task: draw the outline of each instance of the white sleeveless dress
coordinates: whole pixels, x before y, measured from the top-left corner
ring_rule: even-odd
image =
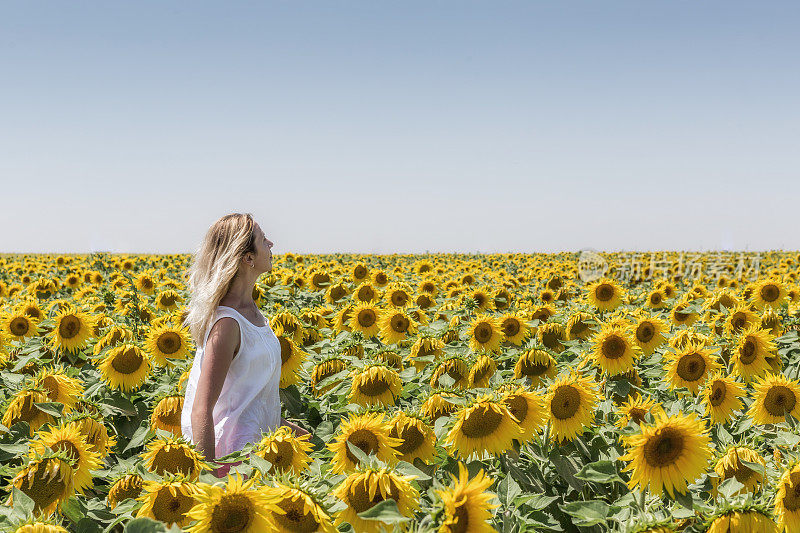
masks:
[[[242,449],[248,442],[258,442],[262,432],[268,433],[279,425],[281,415],[279,389],[282,362],[280,343],[269,325],[257,326],[233,308],[219,305],[216,310],[214,318],[205,335],[202,346],[197,349],[187,382],[181,419],[182,433],[190,441],[194,443],[191,424],[191,413],[195,395],[200,376],[204,350],[211,328],[220,318],[229,317],[236,319],[240,328],[240,348],[231,363],[219,397],[213,409],[213,420],[217,458]]]

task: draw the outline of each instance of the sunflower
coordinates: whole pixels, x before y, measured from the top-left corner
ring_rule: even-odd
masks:
[[[563,351],[565,347],[562,343],[566,338],[565,329],[563,325],[556,322],[549,322],[539,326],[536,333],[538,341],[546,347],[556,353],[559,353]]]
[[[645,300],[645,304],[648,308],[653,309],[660,309],[666,306],[667,295],[663,291],[658,289],[655,289],[648,293]]]
[[[336,386],[336,382],[320,387],[320,383],[326,379],[337,374],[345,369],[347,365],[344,359],[337,357],[332,357],[318,363],[314,367],[311,374],[311,384],[315,394],[318,396]]]
[[[272,513],[279,513],[283,511],[276,505],[278,497],[264,488],[252,489],[255,478],[244,482],[239,474],[228,477],[227,485],[217,484],[197,483],[194,488],[195,505],[185,514],[187,519],[197,520],[196,524],[186,530],[190,533],[218,533],[234,531],[245,533],[257,533],[278,529],[272,519]]]
[[[468,331],[469,343],[470,349],[476,352],[482,351],[495,352],[499,352],[501,343],[504,341],[505,337],[501,328],[501,324],[498,319],[490,315],[483,314],[476,317],[469,327]]]
[[[437,366],[430,379],[430,387],[439,387],[440,379],[444,374],[455,381],[450,386],[464,389],[469,387],[469,367],[466,361],[461,356],[453,356],[442,360]]]
[[[547,351],[540,349],[531,349],[521,354],[514,368],[514,378],[517,379],[525,377],[530,379],[532,388],[538,386],[545,378],[555,378],[557,371],[557,364],[555,360]]]
[[[415,341],[410,350],[409,359],[418,372],[427,366],[429,361],[417,359],[421,357],[426,358],[433,357],[435,359],[441,357],[444,353],[444,341],[438,338],[422,335]]]
[[[709,381],[703,393],[703,401],[706,407],[706,412],[712,423],[725,423],[731,420],[734,412],[742,409],[743,404],[740,398],[745,396],[744,386],[733,379],[732,377],[723,375],[721,372],[717,372]]]
[[[598,398],[595,382],[591,379],[573,373],[556,380],[549,388],[544,400],[545,409],[552,428],[552,434],[557,441],[571,440],[580,434],[586,426],[592,422]]]
[[[183,394],[173,394],[161,398],[153,409],[150,419],[150,426],[153,431],[158,428],[172,433],[177,436],[182,434],[181,423],[181,418],[184,400]]]
[[[396,344],[406,339],[410,335],[417,333],[417,323],[401,309],[387,309],[382,312],[379,319],[381,339],[385,344]]]
[[[741,332],[737,339],[737,343],[732,352],[733,373],[741,377],[747,383],[764,376],[773,369],[767,359],[777,356],[777,349],[773,336],[768,332],[760,328],[760,324],[754,324]]]
[[[28,338],[34,337],[39,334],[37,321],[28,316],[21,311],[8,313],[2,320],[2,331],[8,335],[13,339],[23,341]]]
[[[155,301],[156,307],[161,310],[168,311],[172,311],[177,310],[179,305],[183,302],[183,300],[179,293],[174,290],[167,289],[162,291],[156,296]]]
[[[637,485],[642,489],[649,486],[650,491],[659,496],[666,490],[672,498],[675,492],[685,493],[688,482],[692,482],[705,471],[712,453],[709,446],[710,438],[702,421],[693,413],[686,415],[678,415],[671,417],[658,413],[653,425],[640,425],[640,433],[623,437],[623,441],[628,449],[627,453],[618,459],[631,462],[622,471],[632,470],[631,478],[627,485],[632,489]]]
[[[756,424],[777,424],[785,421],[787,413],[796,419],[800,419],[800,385],[797,381],[788,379],[784,376],[779,374],[769,374],[763,379],[755,382],[754,387],[753,402],[748,410],[748,414]]]
[[[310,493],[300,488],[290,486],[275,482],[275,486],[265,486],[262,490],[271,497],[273,504],[268,508],[269,518],[278,531],[287,531],[301,533],[311,533],[315,532],[332,533],[337,532],[330,517],[323,508]]]
[[[743,446],[731,446],[716,462],[714,469],[719,478],[711,478],[714,484],[713,493],[716,494],[718,484],[729,478],[734,477],[745,486],[737,494],[748,492],[755,492],[759,484],[763,482],[763,475],[766,467],[764,458],[756,451],[750,448]],[[742,460],[751,463],[759,464],[763,467],[759,470],[754,470],[742,463]]]
[[[486,353],[478,357],[469,372],[468,380],[470,385],[469,386],[473,388],[487,387],[490,379],[495,373],[497,369],[497,364],[494,358]]]
[[[622,404],[617,411],[619,417],[615,425],[620,428],[626,428],[632,421],[639,426],[646,422],[646,415],[649,414],[655,417],[656,413],[663,412],[663,409],[660,404],[650,397],[644,398],[638,392],[635,397],[631,397],[628,401]]]
[[[466,459],[474,456],[483,457],[486,453],[496,455],[512,448],[512,439],[523,440],[523,432],[506,404],[495,400],[492,396],[484,395],[474,400],[469,404],[461,408],[456,416],[456,422],[445,438],[445,442],[456,456]]]
[[[655,317],[645,317],[638,320],[635,325],[634,334],[634,341],[639,347],[644,355],[649,355],[653,353],[655,349],[662,345],[666,340],[663,334],[669,331],[669,327],[665,321]]]
[[[421,418],[399,410],[390,421],[392,425],[390,436],[400,440],[401,444],[396,447],[399,454],[398,459],[411,463],[418,459],[425,463],[431,462],[435,454],[436,436],[432,428]]]
[[[125,343],[116,346],[109,350],[98,366],[104,380],[110,388],[130,392],[140,388],[150,373],[151,365],[149,358],[145,352],[135,344]]]
[[[458,409],[462,398],[455,390],[442,390],[438,389],[431,392],[421,406],[420,411],[434,422],[440,417],[449,415]]]
[[[588,313],[578,312],[570,317],[565,327],[565,332],[566,340],[585,340],[595,334],[595,325],[597,321],[596,317]]]
[[[202,454],[196,450],[194,445],[188,442],[181,434],[180,436],[160,437],[151,440],[147,446],[147,451],[141,454],[147,469],[155,474],[162,475],[166,473],[173,474],[180,474],[192,481],[196,480],[202,471],[211,469],[205,462]]]
[[[622,304],[623,290],[614,280],[607,278],[602,278],[590,284],[587,288],[587,299],[588,303],[596,308],[600,311],[607,311],[612,310]]]
[[[626,372],[632,369],[641,355],[639,347],[625,330],[614,326],[604,325],[601,329],[592,339],[593,351],[590,356],[598,367],[607,374],[614,375]]]
[[[500,506],[495,503],[490,503],[496,496],[487,490],[495,481],[486,476],[481,468],[474,478],[469,479],[468,471],[462,462],[458,462],[459,472],[458,478],[451,473],[452,486],[442,490],[436,490],[444,505],[444,521],[439,529],[439,533],[491,533],[495,530],[488,521],[491,517],[491,510]]]
[[[134,332],[124,326],[113,325],[99,340],[95,345],[93,349],[93,354],[97,357],[104,348],[111,347],[124,342],[131,342],[134,337]]]
[[[55,323],[52,333],[52,342],[54,347],[62,351],[75,352],[86,346],[89,339],[93,337],[93,330],[95,323],[95,318],[87,313],[75,308],[66,308],[58,312],[55,318]]]
[[[400,282],[393,282],[384,290],[384,297],[389,305],[398,308],[402,308],[410,305],[412,301],[413,292],[411,288],[407,286],[407,284]]]
[[[284,335],[281,327],[278,327],[274,332],[280,344],[281,352],[281,367],[280,388],[285,388],[291,385],[297,384],[300,380],[299,372],[304,361],[308,358],[308,354],[299,348],[292,339]]]
[[[93,475],[89,472],[102,466],[102,461],[99,453],[91,451],[85,437],[77,428],[70,426],[62,426],[38,433],[37,438],[30,442],[29,457],[33,459],[44,454],[47,447],[55,452],[64,451],[69,458],[73,471],[72,475],[74,487],[79,494],[83,494],[85,489],[93,487]]]
[[[296,436],[288,426],[279,426],[268,434],[264,434],[252,453],[272,463],[269,472],[283,472],[291,470],[296,474],[303,472],[311,462],[309,454],[313,448],[309,441],[309,435]]]
[[[151,361],[158,366],[165,366],[168,364],[167,359],[186,359],[190,354],[190,333],[184,328],[176,327],[170,324],[165,324],[153,328],[148,332],[145,344],[145,348]]]
[[[778,489],[775,497],[774,506],[774,511],[778,521],[779,531],[794,532],[800,531],[800,463],[796,463],[784,471],[778,483]]]
[[[755,304],[758,309],[762,309],[768,307],[775,309],[780,307],[787,302],[788,294],[787,290],[783,283],[776,279],[764,279],[757,282],[753,288],[753,292],[752,297]]]
[[[542,397],[524,387],[517,385],[506,384],[500,388],[500,401],[506,405],[515,421],[522,430],[522,434],[518,440],[525,442],[529,441],[544,425],[546,420],[546,414],[544,408],[544,402]]]
[[[367,455],[374,454],[382,461],[389,463],[396,462],[398,453],[396,448],[403,444],[401,440],[390,436],[392,426],[384,417],[383,413],[366,413],[358,415],[353,414],[345,421],[341,423],[335,440],[326,446],[335,454],[332,460],[333,473],[345,472],[354,470],[359,463],[358,459],[349,449],[348,442],[359,448]]]
[[[351,403],[365,406],[379,405],[383,406],[394,405],[401,394],[403,385],[397,372],[383,364],[376,363],[368,366],[353,375],[351,389],[348,397]]]
[[[47,391],[48,401],[53,402],[58,402],[64,404],[64,413],[70,412],[78,400],[84,394],[84,388],[81,380],[77,378],[66,375],[64,368],[60,366],[50,368],[46,368],[40,371],[33,379],[33,386]]]
[[[114,481],[109,490],[107,497],[108,508],[113,509],[121,502],[127,499],[135,499],[139,497],[143,489],[143,478],[137,474],[127,474]]]
[[[105,458],[116,444],[116,438],[109,434],[100,414],[81,413],[72,416],[67,426],[73,427],[83,434],[91,451],[98,453],[100,457]]]
[[[144,480],[142,490],[137,500],[143,502],[136,515],[138,517],[147,517],[163,522],[169,526],[176,524],[179,528],[186,525],[193,520],[187,515],[196,503],[195,495],[197,491],[194,485],[186,480],[181,476],[168,476],[162,480]]]
[[[52,523],[40,521],[35,521],[33,522],[24,524],[15,529],[13,533],[69,533],[69,531],[61,526]]]
[[[302,343],[306,335],[306,330],[301,319],[293,313],[286,311],[282,311],[273,315],[270,321],[270,326],[276,333],[278,330],[284,335],[290,337],[297,344]]]
[[[371,468],[352,473],[332,492],[335,496],[347,504],[347,508],[341,511],[336,519],[336,525],[348,524],[360,533],[378,533],[390,525],[378,520],[365,520],[358,516],[359,513],[365,512],[384,500],[393,499],[396,503],[398,509],[403,516],[410,516],[414,510],[418,508],[419,491],[410,484],[415,476],[400,475],[386,468],[377,469]]]
[[[360,332],[367,340],[377,336],[380,330],[380,325],[378,321],[381,311],[379,308],[367,302],[363,302],[356,305],[353,310],[350,317],[349,324],[352,330]]]
[[[498,318],[500,329],[505,338],[506,341],[520,347],[530,334],[530,329],[523,318],[513,313],[506,313]]]
[[[705,533],[777,533],[778,530],[774,521],[770,518],[765,510],[755,506],[750,505],[742,508],[725,509],[715,514],[710,521]]]
[[[699,318],[699,314],[696,312],[688,310],[691,303],[692,302],[684,298],[673,306],[669,314],[670,319],[673,324],[677,326],[692,326]]]
[[[724,327],[726,334],[731,337],[737,335],[742,331],[755,324],[760,324],[760,319],[758,314],[751,309],[747,304],[742,303],[729,310],[728,315],[725,320]]]
[[[698,394],[700,388],[709,376],[721,368],[721,364],[717,360],[712,349],[704,347],[703,345],[690,343],[684,348],[665,354],[667,377],[671,389],[685,387],[693,394]]]
[[[23,421],[29,423],[29,435],[32,436],[34,432],[46,423],[52,423],[53,417],[49,414],[39,409],[35,404],[40,403],[45,403],[49,401],[48,394],[43,389],[31,388],[26,388],[13,395],[6,405],[2,419],[2,424],[8,428],[12,427],[15,423]]]
[[[27,461],[20,469],[11,481],[11,485],[17,488],[33,500],[34,504],[33,514],[49,516],[59,510],[62,503],[74,494],[73,469],[69,460],[62,453],[54,455],[49,454]],[[13,507],[13,492],[6,504]]]

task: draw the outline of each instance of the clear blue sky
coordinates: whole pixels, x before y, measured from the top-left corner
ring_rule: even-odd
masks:
[[[190,252],[213,221],[229,211],[252,212],[275,245],[274,253],[344,251],[372,253],[442,251],[487,252],[595,249],[799,249],[800,153],[800,5],[796,2],[705,1],[467,2],[463,1],[377,2],[372,0],[339,2],[0,2],[0,60],[3,82],[0,104],[0,180],[3,186],[0,252],[86,252],[96,249],[136,252]]]

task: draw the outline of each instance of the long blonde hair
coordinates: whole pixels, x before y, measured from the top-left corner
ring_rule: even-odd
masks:
[[[241,258],[247,253],[256,253],[253,216],[249,213],[232,213],[222,217],[212,224],[201,243],[187,272],[190,295],[186,316],[183,323],[188,326],[197,347],[201,346],[220,300],[227,292],[241,264]]]

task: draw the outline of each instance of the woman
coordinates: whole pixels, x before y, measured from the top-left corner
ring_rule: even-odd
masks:
[[[272,270],[272,244],[250,214],[233,213],[222,217],[210,227],[189,270],[190,299],[186,320],[198,348],[188,379],[181,418],[182,432],[209,461],[242,449],[248,443],[260,441],[262,431],[268,433],[279,425],[289,426],[299,435],[308,434],[306,430],[282,418],[279,394],[281,367],[281,344],[252,298],[256,280],[263,273]],[[214,473],[219,477],[224,476],[232,465],[220,465]]]

